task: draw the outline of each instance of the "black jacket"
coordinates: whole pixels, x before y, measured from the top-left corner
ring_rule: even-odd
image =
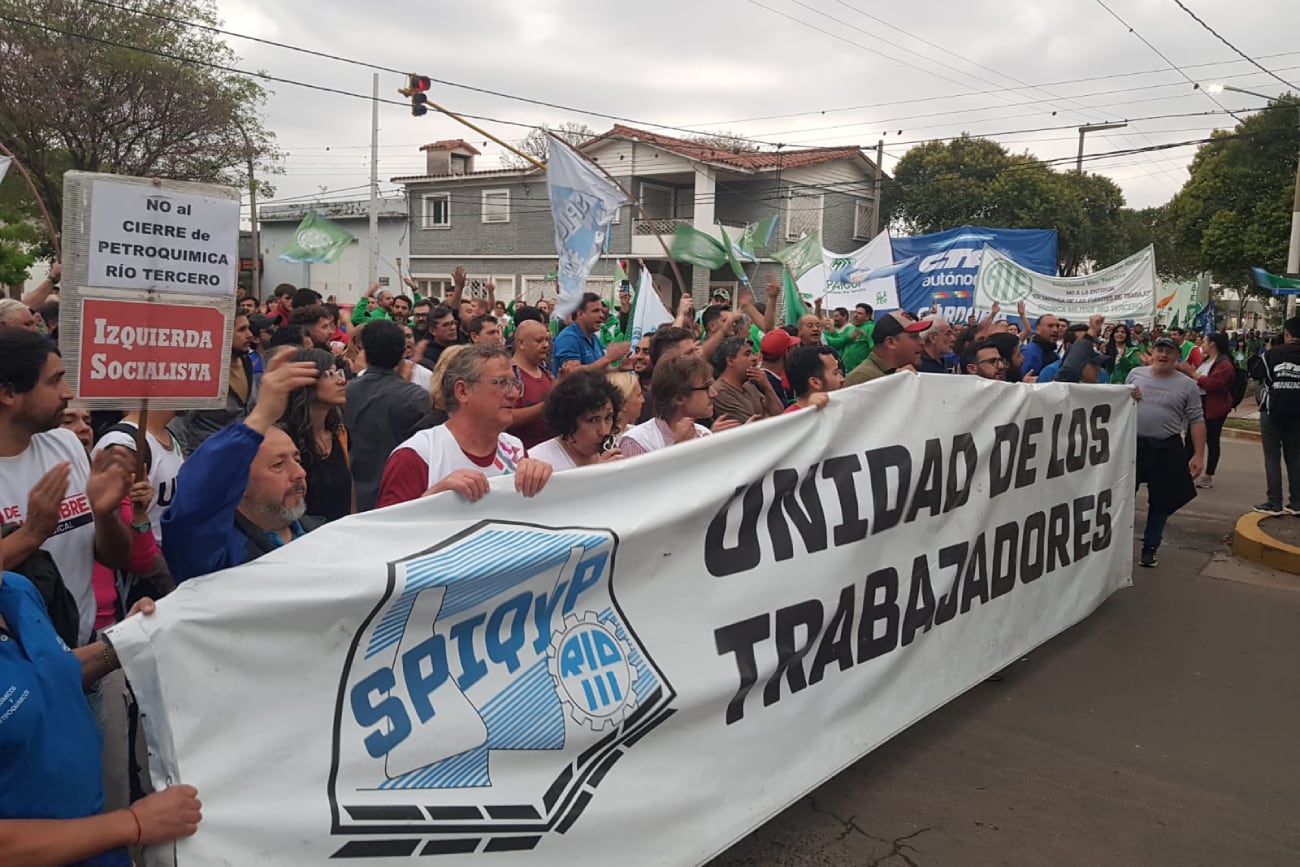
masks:
[[[1300,418],[1300,343],[1286,343],[1280,346],[1269,349],[1265,356],[1264,373],[1264,384],[1267,388],[1267,392],[1260,405],[1261,410],[1280,418]]]
[[[407,438],[416,422],[431,409],[431,399],[426,391],[413,383],[405,381],[393,370],[369,366],[363,375],[347,384],[344,416],[350,447],[350,459],[356,493],[358,511],[366,511],[374,508],[385,464],[393,449]]]

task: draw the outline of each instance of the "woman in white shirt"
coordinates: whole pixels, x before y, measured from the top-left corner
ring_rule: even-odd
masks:
[[[656,417],[633,427],[625,433],[620,443],[620,450],[626,458],[661,449],[688,440],[707,436],[739,424],[732,418],[719,419],[712,431],[697,423],[696,419],[707,419],[713,416],[713,401],[716,396],[713,371],[709,364],[697,356],[673,356],[659,361],[652,376],[651,389]]]
[[[552,433],[558,434],[528,451],[528,456],[551,464],[555,472],[616,460],[622,456],[614,441],[613,432],[623,401],[621,392],[596,370],[578,370],[561,378],[547,396],[544,413]]]

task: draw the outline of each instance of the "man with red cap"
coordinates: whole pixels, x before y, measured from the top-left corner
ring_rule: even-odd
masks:
[[[877,321],[872,335],[874,346],[868,358],[848,373],[845,383],[846,387],[870,381],[901,370],[916,372],[921,360],[924,333],[933,325],[931,320],[915,320],[900,311],[895,311],[883,316]]]
[[[795,347],[800,345],[800,340],[783,329],[776,329],[765,334],[760,343],[761,366],[772,387],[783,406],[787,406],[795,399],[785,370],[786,355]]]

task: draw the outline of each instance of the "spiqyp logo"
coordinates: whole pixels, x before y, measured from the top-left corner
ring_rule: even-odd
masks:
[[[609,530],[578,528],[551,529],[516,523],[483,522],[436,547],[388,564],[388,589],[354,639],[340,683],[329,789],[333,835],[351,838],[334,853],[335,858],[460,854],[534,849],[548,834],[566,832],[589,804],[607,773],[642,737],[673,714],[674,691],[637,638],[612,592],[617,539]]]

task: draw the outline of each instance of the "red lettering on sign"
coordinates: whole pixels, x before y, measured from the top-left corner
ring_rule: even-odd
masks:
[[[65,520],[78,515],[91,512],[87,497],[82,493],[63,500],[59,510],[61,520]]]

